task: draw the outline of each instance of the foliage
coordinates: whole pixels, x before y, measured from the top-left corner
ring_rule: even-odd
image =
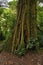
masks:
[[[38,45],[41,47],[43,47],[43,7],[38,6],[38,14],[37,12],[38,16],[37,14],[37,19],[38,31],[38,39],[40,44]]]
[[[27,49],[34,49],[32,50],[36,49],[37,46],[38,48],[39,44],[38,40],[31,37],[31,38],[28,44],[27,45]]]
[[[3,8],[0,7],[0,17],[2,13],[3,12]]]
[[[23,43],[20,48],[16,51],[15,50],[15,54],[19,55],[17,56],[21,56],[25,55],[26,51],[26,49]]]
[[[7,35],[8,37],[10,33],[13,26],[12,25],[14,24],[15,18],[14,20],[15,17],[14,12],[13,14],[12,10],[8,9],[4,9],[3,13],[1,15],[0,24],[1,30],[5,36]]]
[[[17,5],[17,1],[14,0],[8,3],[10,8],[15,9],[16,9]]]
[[[13,10],[10,8],[4,8],[0,7],[0,33],[2,33],[2,34],[5,38],[5,40],[1,41],[0,46],[0,50],[4,48],[3,47],[6,43],[9,37],[10,38],[11,37],[13,32],[13,28],[16,22],[16,15],[15,10]]]

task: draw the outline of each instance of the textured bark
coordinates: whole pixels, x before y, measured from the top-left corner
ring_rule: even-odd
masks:
[[[19,49],[20,48],[23,43],[24,45],[25,49],[31,37],[35,38],[36,39],[37,38],[37,34],[36,23],[36,0],[33,1],[29,0],[19,0],[18,4],[17,17],[17,21],[13,35],[13,36],[12,40],[13,38],[12,43],[12,52],[14,52],[14,51]]]
[[[30,30],[31,34],[31,38],[32,36],[35,40],[37,37],[37,29],[36,25],[37,19],[37,0],[33,0],[33,1],[30,0],[30,28],[31,32]]]

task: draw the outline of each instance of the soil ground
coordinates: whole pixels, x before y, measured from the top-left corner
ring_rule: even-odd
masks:
[[[19,57],[13,54],[12,54],[4,51],[0,53],[0,65],[43,65],[43,51],[42,51],[38,53],[34,53],[28,52],[25,56]]]

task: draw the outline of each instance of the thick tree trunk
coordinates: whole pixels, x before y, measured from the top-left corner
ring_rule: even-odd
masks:
[[[30,0],[30,31],[31,29],[30,34],[31,32],[31,37],[34,37],[32,38],[37,39],[37,29],[36,25],[37,21],[37,0],[31,0],[33,1]]]
[[[36,0],[31,1],[33,0],[19,0],[18,4],[17,17],[17,21],[14,32],[13,36],[12,40],[13,38],[12,43],[12,52],[14,52],[14,51],[19,49],[23,43],[24,45],[25,49],[31,37],[33,37],[35,40],[37,38],[37,34],[36,23],[36,12],[37,14],[36,7]]]

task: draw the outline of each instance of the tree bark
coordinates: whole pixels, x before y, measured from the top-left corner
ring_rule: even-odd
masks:
[[[23,43],[24,44],[25,49],[31,37],[33,37],[35,40],[37,38],[37,34],[36,21],[37,10],[36,9],[36,2],[37,4],[36,0],[32,1],[33,0],[19,0],[18,4],[17,15],[17,21],[13,35],[12,40],[12,52],[14,52],[14,51],[19,49]]]
[[[30,28],[31,32],[30,30],[31,36],[32,37],[35,39],[37,39],[37,25],[36,27],[37,23],[36,25],[37,21],[37,0],[33,0],[33,1],[30,0]]]

